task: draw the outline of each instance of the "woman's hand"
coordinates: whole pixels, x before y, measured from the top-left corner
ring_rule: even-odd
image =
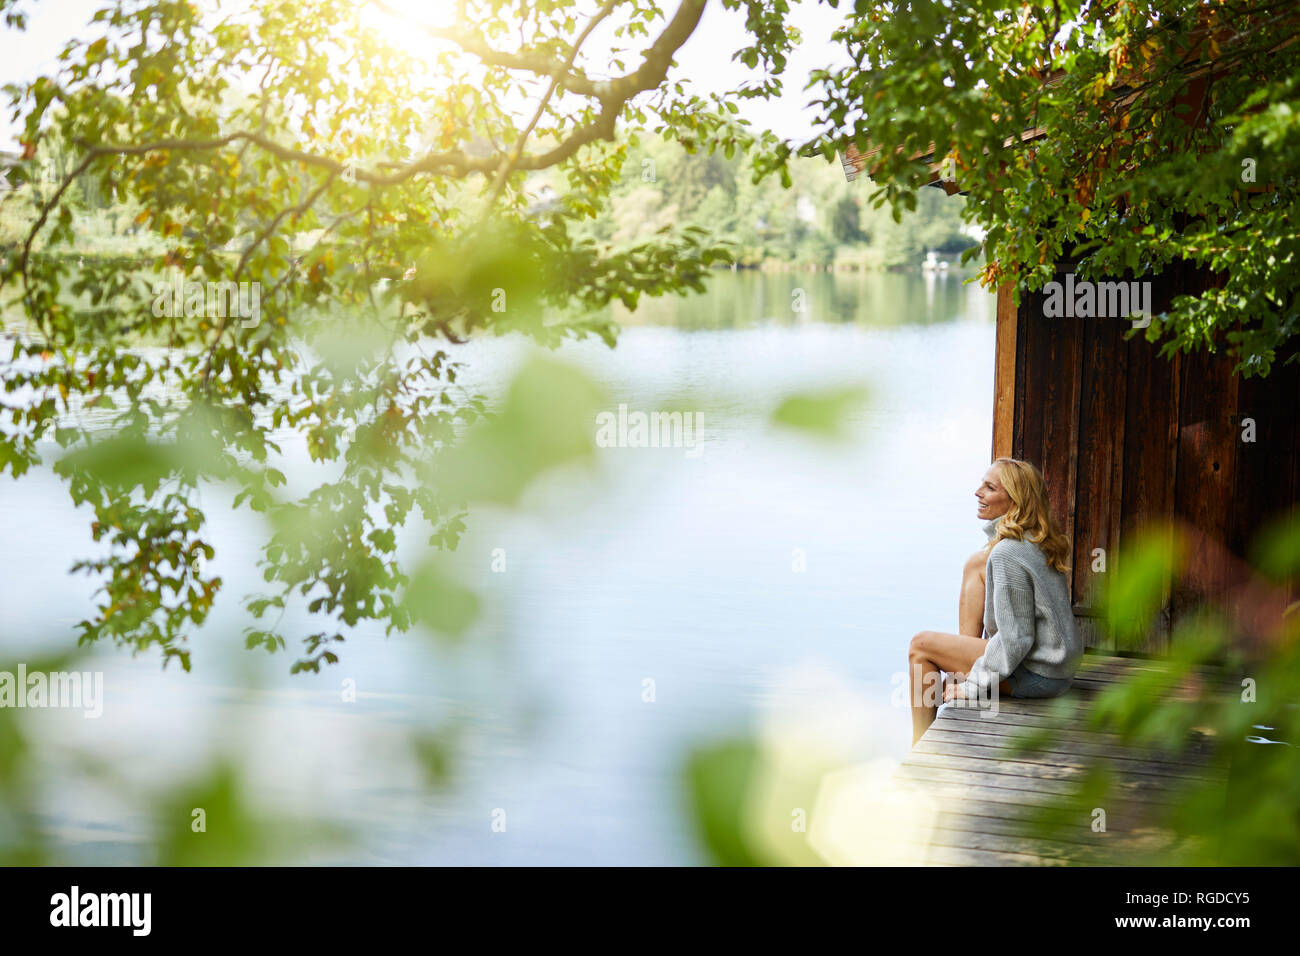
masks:
[[[950,682],[945,685],[943,700],[946,703],[958,700],[962,700],[966,699],[962,685],[954,682]]]

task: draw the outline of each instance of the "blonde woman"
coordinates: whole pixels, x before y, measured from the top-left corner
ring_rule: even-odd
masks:
[[[965,563],[959,603],[959,634],[924,631],[913,636],[909,649],[914,745],[936,717],[940,671],[955,675],[944,687],[943,701],[987,699],[997,692],[1019,698],[1055,697],[1068,690],[1083,651],[1074,621],[1068,575],[1069,543],[1051,518],[1043,475],[1031,463],[999,457],[988,470],[976,492],[978,517],[984,519],[988,544]]]

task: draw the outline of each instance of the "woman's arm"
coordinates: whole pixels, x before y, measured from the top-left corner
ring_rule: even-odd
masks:
[[[1004,551],[995,549],[989,559],[988,572],[993,592],[993,607],[996,631],[989,639],[984,654],[976,660],[961,687],[961,695],[967,699],[985,698],[991,694],[991,688],[1009,676],[1028,654],[1035,641],[1035,599],[1033,581],[1028,569]]]

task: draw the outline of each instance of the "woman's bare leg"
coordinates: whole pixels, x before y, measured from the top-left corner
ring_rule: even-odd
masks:
[[[984,651],[988,644],[983,638],[924,630],[913,637],[909,646],[909,669],[911,685],[911,707],[914,745],[933,722],[942,697],[941,671],[966,674]]]
[[[988,554],[982,549],[970,556],[965,563],[959,599],[959,624],[958,633],[964,635],[983,636],[983,618],[985,607],[985,571]]]

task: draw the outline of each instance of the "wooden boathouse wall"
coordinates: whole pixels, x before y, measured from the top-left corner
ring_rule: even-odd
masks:
[[[1164,357],[1139,334],[1125,340],[1132,320],[1116,318],[1047,318],[1043,312],[1044,293],[1024,293],[1018,309],[1006,287],[998,294],[993,454],[1030,460],[1044,472],[1054,513],[1073,544],[1072,581],[1075,617],[1089,647],[1110,647],[1100,625],[1097,603],[1104,575],[1093,571],[1094,549],[1105,548],[1107,573],[1115,573],[1118,551],[1148,522],[1180,520],[1244,559],[1257,530],[1300,500],[1300,364],[1276,362],[1268,378],[1241,378],[1222,349]],[[1196,595],[1166,586],[1166,603],[1142,650],[1157,654],[1167,649],[1172,621],[1203,594],[1212,592],[1224,569],[1205,550],[1190,557],[1212,586]],[[1152,281],[1152,312],[1164,310],[1175,295],[1203,291],[1212,280],[1188,266],[1174,266]],[[1243,418],[1255,420],[1255,442],[1244,441]],[[1074,267],[1058,264],[1058,280]]]

